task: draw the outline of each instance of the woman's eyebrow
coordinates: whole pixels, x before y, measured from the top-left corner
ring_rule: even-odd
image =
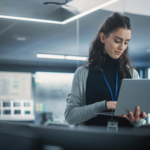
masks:
[[[118,39],[123,40],[121,37],[115,36],[115,38],[120,38]],[[130,39],[126,39],[126,41],[130,41]]]

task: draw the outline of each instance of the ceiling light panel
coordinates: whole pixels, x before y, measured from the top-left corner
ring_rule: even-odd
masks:
[[[89,10],[101,5],[109,2],[113,2],[113,0],[74,0],[67,4],[67,7],[73,7],[77,9],[80,13],[82,13]],[[62,7],[66,7],[64,6],[66,5],[62,6]]]
[[[66,56],[66,59],[73,60],[79,60],[86,61],[87,59],[87,57],[83,57],[73,56]]]
[[[64,59],[73,60],[77,60],[86,61],[87,59],[87,57],[79,56],[71,56],[61,55],[47,54],[37,54],[37,56],[36,54],[37,58],[44,58],[57,59]]]
[[[68,20],[68,18],[63,21],[48,20],[42,19],[30,18],[14,16],[2,15],[0,15],[0,18],[9,19],[19,20],[26,21],[38,22],[45,23],[61,24],[65,24],[82,17],[91,13],[105,7],[114,3],[120,0],[98,0],[100,1],[94,0],[81,0],[83,1],[79,0],[74,0],[76,1],[71,1],[71,2],[67,4],[67,7],[66,6],[62,6],[62,8],[66,9],[68,8],[66,7],[71,8],[76,8],[74,9],[79,10],[79,14],[69,18]],[[69,10],[68,12],[72,12],[71,11],[70,8]],[[68,16],[70,15],[65,15]],[[74,13],[74,10],[73,11]],[[64,19],[64,16],[63,17]]]
[[[40,58],[45,58],[58,59],[65,59],[65,56],[63,55],[58,55],[44,54],[37,54],[37,57]]]

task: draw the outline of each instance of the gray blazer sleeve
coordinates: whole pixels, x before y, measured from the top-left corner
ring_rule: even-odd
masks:
[[[129,70],[131,75],[133,79],[140,79],[138,72],[134,69],[131,69]],[[131,124],[135,126],[133,127],[141,127],[144,121],[144,119],[140,119],[140,120],[133,122],[130,121]]]
[[[72,85],[71,92],[68,96],[67,101],[67,105],[65,111],[65,118],[67,122],[71,125],[71,124],[75,124],[82,123],[92,118],[97,116],[96,113],[106,110],[105,103],[105,101],[99,102],[97,102],[93,104],[89,105],[85,105],[85,98],[84,85],[85,79],[83,79],[84,75],[83,77],[84,72],[82,71],[85,69],[81,68],[78,68],[75,73]]]

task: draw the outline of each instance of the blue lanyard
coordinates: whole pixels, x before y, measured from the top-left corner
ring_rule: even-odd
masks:
[[[103,76],[108,87],[110,91],[112,99],[114,102],[116,100],[118,87],[118,67],[117,65],[116,72],[116,87],[115,98],[113,95],[112,91],[110,87],[104,74],[103,72]]]

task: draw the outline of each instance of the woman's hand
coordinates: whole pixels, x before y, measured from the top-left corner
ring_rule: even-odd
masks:
[[[116,107],[117,102],[115,101],[107,101],[106,104],[108,110],[115,109]]]
[[[134,116],[132,112],[129,112],[129,116],[125,115],[120,116],[124,118],[125,118],[130,121],[135,122],[133,121],[138,121],[138,120],[146,118],[147,116],[145,112],[142,112],[140,115],[140,107],[138,106],[137,105],[135,114]]]

